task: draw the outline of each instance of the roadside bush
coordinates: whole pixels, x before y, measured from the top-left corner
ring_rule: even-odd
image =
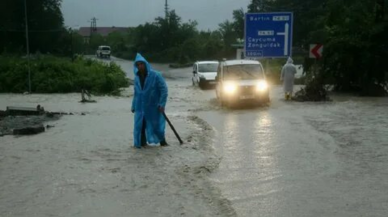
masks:
[[[326,89],[325,84],[324,78],[322,75],[318,74],[317,76],[310,76],[306,77],[306,83],[305,87],[296,92],[293,98],[293,100],[302,102],[305,101],[330,101],[330,98],[328,94],[328,90]]]
[[[30,60],[31,78],[31,84],[32,92],[37,93],[61,93],[80,92],[83,88],[95,94],[110,94],[118,91],[120,88],[129,86],[126,76],[119,66],[114,63],[106,64],[96,61],[79,57],[73,62],[67,59],[48,56],[40,58],[34,58]],[[28,64],[26,59],[11,57],[0,57],[0,92],[22,93],[28,91]]]

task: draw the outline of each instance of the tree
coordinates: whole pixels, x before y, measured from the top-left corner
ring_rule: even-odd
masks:
[[[182,22],[180,17],[173,10],[168,12],[167,18],[163,17],[157,17],[153,23],[146,23],[145,25],[141,25],[134,30],[134,40],[133,40],[135,48],[134,52],[142,52],[147,54],[153,58],[150,59],[167,61],[169,59],[175,59],[172,61],[184,61],[187,59],[196,59],[201,53],[201,44],[198,42],[197,37],[198,33],[196,21],[190,21],[186,23]]]
[[[161,42],[161,41],[165,42],[165,39],[161,36],[160,32],[160,28],[154,24],[146,23],[145,25],[141,25],[139,26],[135,29],[134,42],[135,48],[134,52],[143,52],[141,53],[157,52],[161,51],[163,46]]]
[[[386,39],[388,32],[388,18],[376,19],[377,11],[375,10],[376,2],[367,0],[353,1],[339,1],[330,0],[328,5],[330,12],[327,18],[327,25],[328,37],[325,50],[325,63],[324,68],[325,72],[333,77],[337,89],[344,91],[357,91],[364,95],[381,95],[384,91],[383,86],[387,84],[388,77],[388,70],[386,69],[385,62],[388,57],[388,43]],[[340,11],[341,13],[335,14]]]
[[[234,29],[234,24],[227,20],[220,24],[219,25],[219,30],[218,30],[222,37],[222,41],[224,46],[225,55],[229,56],[230,55],[235,51],[231,48],[231,44],[235,43],[238,36]]]
[[[120,32],[111,32],[106,38],[106,43],[111,47],[112,51],[116,53],[120,53],[126,51],[127,51],[126,36],[127,35]]]
[[[62,53],[67,49],[64,45],[59,43],[67,36],[66,30],[63,25],[63,17],[60,8],[61,4],[61,0],[38,0],[30,1],[26,0],[27,8],[30,46],[30,50],[32,53],[37,51],[55,53]],[[25,17],[24,10],[25,6],[23,0],[2,0],[0,10],[0,46],[2,51],[5,50],[11,53],[15,52],[24,53],[26,44],[25,39]]]
[[[251,13],[260,12],[264,12],[269,10],[269,2],[271,2],[271,0],[252,0],[250,4],[248,6],[248,12]]]
[[[92,34],[90,38],[89,45],[89,52],[87,53],[94,54],[99,46],[106,44],[106,37],[105,39],[102,35],[98,34]]]
[[[245,14],[243,9],[241,7],[241,9],[233,11],[233,26],[234,30],[236,33],[238,38],[244,38],[244,30],[245,22],[244,24],[245,18]]]

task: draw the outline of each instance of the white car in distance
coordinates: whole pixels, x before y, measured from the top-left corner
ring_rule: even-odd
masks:
[[[106,58],[110,59],[111,54],[111,50],[110,46],[99,46],[96,52],[96,56],[99,58]]]
[[[214,85],[216,84],[216,80],[217,70],[219,65],[219,61],[199,61],[194,63],[193,68],[193,72],[192,83],[194,86],[197,85],[201,88],[204,88],[210,85]]]

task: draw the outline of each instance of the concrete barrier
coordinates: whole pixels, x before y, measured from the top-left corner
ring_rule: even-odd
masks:
[[[14,129],[13,131],[13,135],[32,135],[41,133],[45,131],[45,127],[42,124],[40,125],[31,126],[27,127],[18,129]]]
[[[36,115],[40,115],[44,114],[44,108],[39,105],[38,106],[34,108],[35,107],[18,107],[8,106],[6,111],[7,115],[16,116]]]

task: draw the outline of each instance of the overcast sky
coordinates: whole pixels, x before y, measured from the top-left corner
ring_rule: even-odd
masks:
[[[90,21],[92,17],[97,17],[97,26],[103,26],[108,27],[112,26],[121,27],[134,27],[147,22],[152,22],[156,16],[164,16],[164,8],[165,0],[63,0],[62,5],[62,10],[64,17],[66,26],[76,28],[83,26],[90,26]],[[198,28],[201,30],[214,29],[218,28],[218,24],[228,19],[232,21],[232,12],[236,9],[243,8],[245,12],[250,0],[168,0],[170,9],[174,9],[179,16],[186,22],[190,19],[198,21]]]

